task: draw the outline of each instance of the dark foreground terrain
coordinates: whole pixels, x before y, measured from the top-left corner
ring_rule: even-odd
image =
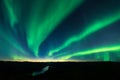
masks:
[[[76,62],[55,62],[41,63],[25,62],[0,62],[0,80],[92,80],[94,79],[99,80],[97,79],[106,80],[104,79],[119,80],[120,78],[120,63],[116,62],[112,63],[114,62],[78,62],[80,63]],[[33,76],[32,75],[33,72],[42,70],[45,66],[50,66],[48,72],[47,70],[44,74]]]

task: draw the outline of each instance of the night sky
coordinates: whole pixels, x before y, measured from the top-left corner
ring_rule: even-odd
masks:
[[[120,61],[120,0],[0,0],[0,60],[16,60],[20,61],[29,60],[34,60],[32,59],[39,60],[43,59],[46,60],[50,59],[53,60],[80,60],[107,61]]]

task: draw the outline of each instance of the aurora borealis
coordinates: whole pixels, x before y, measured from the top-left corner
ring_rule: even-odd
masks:
[[[0,0],[0,60],[19,60],[21,61],[33,59],[38,60],[36,59],[46,60],[50,59],[55,60],[85,60],[106,61],[120,61],[120,1],[118,0]]]

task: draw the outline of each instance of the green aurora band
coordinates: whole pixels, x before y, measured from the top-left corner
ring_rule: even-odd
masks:
[[[33,10],[31,10],[31,17],[29,22],[28,23],[27,35],[28,45],[31,50],[33,50],[34,53],[37,58],[39,53],[38,50],[39,52],[39,47],[41,44],[49,35],[56,27],[62,20],[66,17],[79,5],[84,1],[82,0],[55,0],[52,4],[48,4],[49,6],[50,7],[46,10],[43,9],[44,5],[45,7],[46,1],[47,0],[36,0]],[[43,12],[46,11],[45,13]]]
[[[6,11],[8,14],[10,23],[12,28],[14,27],[14,26],[17,22],[17,17],[14,10],[12,2],[12,0],[4,0],[5,6],[7,11]]]
[[[61,55],[63,56],[58,58],[61,59],[66,60],[76,56],[81,56],[93,54],[98,53],[96,54],[100,53],[99,54],[102,52],[106,52],[115,51],[120,51],[120,45],[115,46],[109,47],[104,47],[92,49],[80,52],[73,53],[69,55]],[[105,56],[105,60],[108,60],[109,59],[109,55],[105,53],[106,55]]]
[[[58,26],[60,24],[77,8],[79,7],[77,6],[83,6],[86,1],[87,3],[87,0],[29,0],[30,1],[25,0],[3,0],[3,10],[2,14],[5,16],[5,20],[3,20],[3,25],[1,19],[0,26],[0,44],[1,44],[0,48],[1,54],[9,56],[10,58],[14,60],[18,60],[23,61],[32,59],[33,57],[37,59],[42,59],[42,56],[38,55],[40,54],[39,47],[40,49],[41,45]],[[80,26],[85,28],[83,30],[83,31],[71,36],[65,41],[61,45],[54,49],[50,49],[46,55],[45,53],[46,58],[54,59],[67,60],[71,59],[71,58],[84,56],[94,54],[96,55],[96,58],[99,58],[99,54],[102,53],[104,53],[104,61],[109,61],[110,59],[110,57],[109,52],[116,51],[120,51],[120,45],[111,46],[105,45],[107,46],[99,46],[96,48],[90,49],[90,48],[87,50],[70,53],[65,52],[61,53],[60,51],[64,50],[64,49],[69,47],[76,42],[79,42],[89,36],[96,33],[96,32],[105,28],[112,24],[113,24],[119,20],[120,20],[120,8],[115,8],[115,6],[113,11],[111,8],[111,11],[108,10],[108,12],[103,10],[103,14],[101,11],[100,16],[96,13],[95,18],[94,16],[92,20],[90,17],[90,21],[86,22],[85,26]],[[25,38],[26,42],[23,41],[23,44],[26,43],[24,47],[24,45],[22,45],[22,40],[19,41],[16,37],[16,34],[20,39]],[[30,5],[23,6],[20,5],[24,4],[24,1]],[[22,33],[22,29],[24,33],[25,31],[25,37]],[[29,7],[28,12],[23,10],[25,8],[26,11]],[[20,31],[21,32],[17,34],[17,30]],[[29,3],[29,1],[33,2],[31,3]],[[7,49],[5,52],[3,51],[6,49]],[[27,49],[25,49],[26,47],[27,45]],[[26,15],[27,13],[27,17]],[[19,36],[20,33],[20,37]],[[3,42],[2,40],[3,38]],[[57,59],[56,57],[57,55]]]
[[[26,55],[27,56],[28,55],[26,51],[21,47],[23,46],[20,46],[19,42],[11,35],[13,34],[9,34],[11,33],[5,31],[0,28],[0,35],[4,40],[5,42],[3,43],[7,42],[7,46],[10,45],[12,46],[8,49],[10,49],[9,53],[10,51],[10,56],[12,57],[16,54],[15,51],[16,50],[20,51],[18,52],[22,54],[19,55]],[[0,48],[4,47],[2,46],[3,42],[0,42],[1,45]],[[13,51],[12,49],[13,47]],[[2,25],[1,24],[1,26],[2,26]],[[14,43],[13,44],[13,42],[14,42]],[[12,47],[12,48],[11,49],[11,47]],[[14,55],[14,53],[15,53],[15,54]]]
[[[51,56],[55,53],[58,52],[63,49],[70,46],[72,43],[79,41],[92,34],[96,32],[97,32],[97,31],[109,26],[111,24],[117,21],[118,20],[120,20],[120,11],[119,10],[117,11],[111,15],[109,15],[101,19],[95,20],[97,21],[92,21],[94,22],[90,24],[83,32],[78,35],[73,36],[68,39],[59,47],[53,50],[52,50],[47,54],[50,56]]]
[[[29,18],[27,25],[27,30],[26,28],[27,34],[27,40],[29,48],[31,49],[36,57],[38,57],[39,52],[37,51],[39,51],[39,47],[41,44],[49,35],[57,26],[57,25],[61,23],[61,21],[67,17],[75,8],[78,8],[76,7],[84,2],[84,0],[55,0],[50,2],[49,0],[48,8],[44,8],[46,7],[46,2],[47,4],[48,0],[35,0],[33,3],[31,10],[29,17]],[[4,0],[5,7],[7,11],[6,11],[8,14],[9,20],[12,28],[16,27],[14,26],[17,22],[19,20],[18,18],[19,16],[18,12],[20,11],[16,10],[20,8],[18,7],[20,6],[14,5],[19,3],[19,0],[16,1],[16,2],[13,0]]]

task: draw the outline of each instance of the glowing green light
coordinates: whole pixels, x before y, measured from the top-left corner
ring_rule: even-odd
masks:
[[[17,21],[17,16],[16,16],[13,8],[12,1],[10,0],[3,0],[5,4],[8,14],[10,21],[11,27],[14,27],[14,25]]]
[[[105,17],[99,20],[97,20],[89,25],[83,32],[78,35],[76,35],[72,37],[71,37],[64,42],[61,46],[55,49],[51,50],[48,54],[50,56],[51,56],[55,53],[58,52],[63,49],[69,46],[73,43],[77,41],[79,41],[88,36],[91,35],[91,34],[96,32],[97,31],[109,26],[111,24],[115,22],[120,19],[120,12],[116,12],[116,13]]]
[[[37,72],[33,72],[32,75],[32,76],[36,76],[44,73],[49,70],[49,66],[44,67],[41,71]]]
[[[5,45],[5,43],[1,43],[1,47],[3,44],[6,46],[10,45],[12,46],[8,49],[9,53],[12,57],[14,54],[10,54],[11,53],[17,50],[18,51],[22,54],[20,55],[27,55],[25,50],[24,50],[20,44],[21,43],[17,43],[19,42],[11,35],[13,34],[11,34],[6,31],[6,33],[1,27],[0,30],[0,37],[4,39],[7,43],[7,45]],[[0,24],[0,26],[1,26],[1,25]],[[11,51],[9,51],[9,50],[10,50]]]
[[[109,61],[110,60],[110,56],[108,52],[104,53],[103,57],[104,55],[104,61]]]
[[[31,11],[32,15],[30,21],[28,23],[27,36],[28,44],[29,48],[33,51],[36,57],[38,57],[39,52],[37,51],[39,51],[39,47],[41,44],[48,36],[57,26],[59,23],[60,25],[60,22],[70,14],[79,4],[83,2],[83,0],[56,0],[51,4],[49,4],[48,9],[43,9],[44,5],[46,4],[44,0],[40,1],[42,0],[37,0],[36,5],[35,3],[36,7],[32,9],[34,10],[32,11],[31,9],[32,13]]]
[[[108,52],[111,51],[115,51],[115,57],[113,58],[119,58],[120,57],[119,52],[120,54],[120,45],[110,46],[104,47],[106,46],[100,47],[99,46],[96,48],[90,49],[89,46],[81,44],[80,47],[84,46],[83,47],[79,52],[76,52],[76,50],[77,49],[69,50],[68,49],[75,46],[75,49],[76,45],[72,46],[75,42],[82,43],[82,40],[86,39],[86,37],[89,37],[89,39],[95,35],[91,36],[89,35],[95,34],[100,30],[109,26],[116,27],[117,25],[117,29],[119,24],[113,25],[116,21],[120,20],[120,10],[119,5],[116,5],[117,7],[113,7],[116,6],[113,4],[119,3],[116,1],[113,3],[111,3],[106,6],[107,2],[105,2],[104,6],[98,5],[94,6],[97,8],[93,9],[93,4],[98,4],[93,1],[93,3],[89,3],[89,1],[85,0],[1,0],[0,3],[0,12],[0,43],[0,58],[2,59],[4,56],[6,59],[6,56],[11,59],[17,61],[28,61],[32,62],[37,61],[41,61],[41,63],[44,58],[43,62],[49,62],[53,61],[58,62],[56,61],[61,61],[63,62],[67,60],[67,61],[73,58],[75,59],[80,58],[84,59],[83,58],[89,59],[87,57],[93,58],[94,56],[96,60],[104,59],[102,60],[106,61],[110,61],[112,56],[111,57],[111,53]],[[60,45],[57,43],[52,41],[53,38],[55,38],[54,35],[58,29],[60,29],[63,26],[69,28],[69,26],[66,26],[66,24],[71,26],[72,23],[71,24],[67,23],[70,21],[71,22],[74,16],[73,16],[71,17],[70,13],[77,14],[75,17],[79,14],[80,19],[79,20],[84,22],[84,21],[85,19],[85,23],[83,23],[83,27],[81,24],[78,23],[78,19],[75,19],[73,22],[79,24],[76,27],[80,25],[82,26],[79,26],[81,30],[73,30],[77,33],[79,33],[74,35],[68,34],[65,35],[70,37],[66,39],[65,37],[64,37],[62,32],[57,32],[57,35],[60,35],[61,39],[57,38],[58,36],[56,38],[60,40],[64,40],[67,39],[60,46],[56,47],[54,46]],[[120,34],[117,31],[115,34],[114,40],[118,39],[116,34]],[[51,43],[56,44],[52,46],[56,48],[55,49],[51,49]],[[88,50],[80,51],[85,48],[89,48]],[[71,54],[70,50],[71,51],[76,53]],[[108,6],[112,8],[113,9],[108,9]],[[41,72],[36,73],[41,75]],[[87,6],[91,6],[88,9]],[[107,7],[107,8],[103,9],[103,7]],[[99,10],[100,13],[96,12]],[[39,54],[41,53],[45,53],[46,54]],[[79,10],[74,10],[77,8]],[[60,25],[59,24],[63,23],[64,24]],[[55,33],[53,31],[56,29]],[[57,28],[58,25],[60,28]],[[112,31],[108,31],[108,33]],[[46,53],[47,51],[48,53],[47,55]],[[115,42],[117,43],[118,40]],[[32,59],[35,58],[36,60]],[[110,37],[110,35],[107,36]],[[58,53],[61,52],[63,53]]]
[[[92,54],[103,52],[112,51],[116,51],[120,50],[120,46],[114,46],[110,47],[105,47],[99,48],[88,50],[81,52],[74,53],[69,55],[65,55],[59,59],[65,59],[63,60],[67,59],[70,59],[71,57],[80,56]],[[105,57],[106,60],[110,59],[109,58],[108,54],[106,54]]]
[[[22,55],[21,57],[21,55],[17,55],[12,53],[14,55],[11,56],[14,61],[26,61],[30,59],[30,58],[27,57],[29,56],[26,57]]]

